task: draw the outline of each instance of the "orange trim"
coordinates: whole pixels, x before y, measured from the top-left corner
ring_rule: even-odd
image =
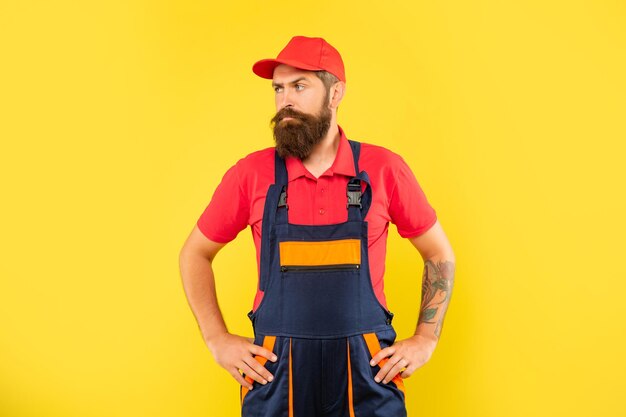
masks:
[[[360,264],[361,248],[361,243],[360,239],[342,239],[344,240],[324,241],[291,241],[279,242],[280,260],[281,266],[290,265],[308,266],[346,264]]]
[[[265,336],[263,342],[263,347],[268,350],[273,352],[276,338],[276,336]],[[264,367],[268,359],[264,357],[259,355],[255,355],[255,359]],[[246,387],[242,386],[241,397],[241,402],[242,406],[245,397],[250,390]],[[250,377],[246,375],[245,378],[246,381],[252,384],[254,383],[254,380]]]
[[[290,337],[289,359],[289,410],[288,415],[289,417],[293,417],[294,413],[293,412],[293,388],[292,367],[292,342]]]
[[[368,334],[363,334],[363,336],[365,340],[369,350],[371,357],[372,357],[381,350],[381,348],[378,340],[375,334],[373,333],[366,333]]]
[[[375,356],[381,349],[380,343],[375,333],[368,333],[363,335],[369,350],[371,357]],[[406,393],[403,380],[399,372],[392,380],[395,384],[398,389],[403,392],[406,397]],[[378,361],[378,366],[382,368],[390,358],[386,357]]]
[[[352,376],[350,356],[350,349],[349,340],[347,340],[347,354],[348,382],[348,390],[349,412],[349,417],[355,417],[354,411],[353,400],[353,395]]]

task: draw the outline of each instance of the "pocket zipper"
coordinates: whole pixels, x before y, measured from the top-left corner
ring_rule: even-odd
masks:
[[[338,264],[334,265],[315,265],[303,266],[297,265],[281,266],[281,272],[294,271],[320,271],[337,270],[341,270],[345,269],[347,270],[360,268],[359,264]]]

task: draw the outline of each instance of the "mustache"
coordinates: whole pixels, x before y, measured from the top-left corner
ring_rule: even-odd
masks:
[[[272,119],[270,123],[275,124],[287,117],[290,117],[296,119],[303,120],[307,119],[307,115],[291,108],[292,107],[285,107],[276,113],[276,115]]]

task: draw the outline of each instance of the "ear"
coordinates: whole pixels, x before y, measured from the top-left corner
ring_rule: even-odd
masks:
[[[337,108],[343,97],[344,97],[346,86],[345,82],[339,81],[332,86],[330,90],[330,97],[331,97],[329,106],[332,108]]]

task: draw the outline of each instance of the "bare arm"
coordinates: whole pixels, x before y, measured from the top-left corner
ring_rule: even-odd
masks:
[[[190,307],[195,317],[205,342],[218,364],[223,367],[243,386],[252,389],[252,380],[245,380],[239,372],[243,372],[249,377],[264,384],[273,379],[272,375],[253,356],[259,355],[275,362],[275,355],[268,350],[254,344],[253,340],[229,333],[220,310],[216,294],[214,273],[212,267],[212,263],[216,255],[225,244],[212,241],[204,236],[196,225],[189,236],[180,252],[179,261],[183,287]]]
[[[212,267],[212,263],[216,255],[225,244],[212,241],[203,236],[197,227],[195,226],[180,252],[179,263],[183,286],[188,301],[204,339],[207,343],[215,336],[228,331],[219,307],[216,294],[214,274]]]
[[[417,326],[415,333],[439,341],[445,316],[451,297],[454,280],[455,265],[456,261],[452,248],[441,226],[438,221],[425,233],[409,240],[420,253],[424,261],[424,268],[422,276],[422,298]]]
[[[440,337],[446,311],[450,301],[454,279],[455,263],[455,257],[451,246],[438,220],[428,231],[419,236],[409,239],[414,246],[418,250],[424,261],[424,268],[422,276],[422,297],[417,326],[413,337],[399,341],[388,347],[383,349],[373,357],[371,365],[377,365],[384,357],[390,357],[382,367],[374,379],[387,383],[401,371],[402,378],[408,377],[418,368],[424,365],[430,358]]]

